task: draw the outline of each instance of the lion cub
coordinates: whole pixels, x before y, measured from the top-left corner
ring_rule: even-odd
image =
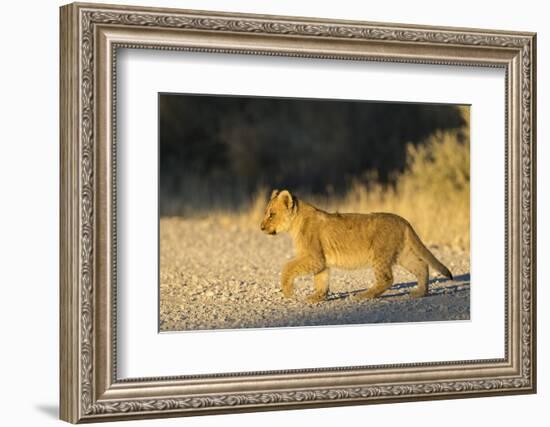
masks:
[[[313,273],[315,292],[308,297],[308,301],[313,303],[325,300],[329,289],[329,268],[334,267],[348,269],[355,269],[363,267],[373,267],[375,275],[375,285],[355,295],[358,299],[375,298],[393,285],[392,265],[399,264],[418,278],[418,285],[410,294],[416,297],[424,296],[427,292],[429,273],[428,266],[432,267],[451,280],[452,274],[426,247],[408,222],[398,215],[386,213],[352,214],[328,213],[298,199],[287,190],[279,191],[274,189],[265,211],[265,215],[261,223],[261,230],[270,235],[286,231],[292,236],[297,256],[284,266],[282,274],[282,292],[287,297],[293,296],[293,284],[295,277]]]

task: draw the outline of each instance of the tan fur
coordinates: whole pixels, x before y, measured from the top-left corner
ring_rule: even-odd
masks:
[[[262,231],[268,234],[287,232],[291,235],[297,255],[284,266],[281,279],[282,292],[287,298],[293,295],[294,279],[299,276],[313,274],[314,280],[315,292],[307,298],[311,302],[325,301],[329,288],[329,272],[331,267],[347,269],[370,267],[374,269],[376,283],[370,288],[355,295],[360,299],[377,297],[393,285],[392,267],[397,264],[414,274],[418,280],[418,285],[410,294],[414,296],[424,296],[427,291],[429,273],[428,266],[432,267],[448,278],[453,279],[450,271],[427,249],[409,223],[398,215],[387,213],[353,214],[328,213],[298,199],[286,190],[280,191],[274,190],[265,211],[261,226]]]

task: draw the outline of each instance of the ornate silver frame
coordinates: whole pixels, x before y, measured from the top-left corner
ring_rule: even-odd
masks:
[[[526,393],[536,392],[535,290],[536,271],[535,100],[535,34],[527,33],[343,21],[90,4],[73,4],[61,7],[60,134],[61,138],[60,301],[60,417],[72,423],[82,422],[283,409]],[[144,48],[339,59],[501,67],[506,71],[506,193],[506,284],[505,355],[504,359],[264,372],[168,378],[117,379],[116,370],[116,206],[114,133],[115,125],[116,52],[118,47]]]

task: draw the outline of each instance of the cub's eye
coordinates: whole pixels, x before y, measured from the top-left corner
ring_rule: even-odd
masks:
[[[275,217],[275,213],[273,212],[272,211],[269,215],[269,218],[271,218]]]

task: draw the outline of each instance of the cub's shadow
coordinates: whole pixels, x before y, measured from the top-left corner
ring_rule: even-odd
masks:
[[[470,274],[466,272],[466,274],[455,276],[453,280],[437,278],[439,279],[431,279],[429,282],[427,297],[446,294],[457,294],[469,290],[470,286]],[[385,299],[401,297],[409,294],[412,289],[416,286],[417,282],[396,283],[377,298]],[[337,300],[351,297],[360,292],[367,290],[369,288],[357,289],[359,290],[332,293],[328,295],[327,300]],[[433,284],[437,284],[437,286],[433,286]]]

